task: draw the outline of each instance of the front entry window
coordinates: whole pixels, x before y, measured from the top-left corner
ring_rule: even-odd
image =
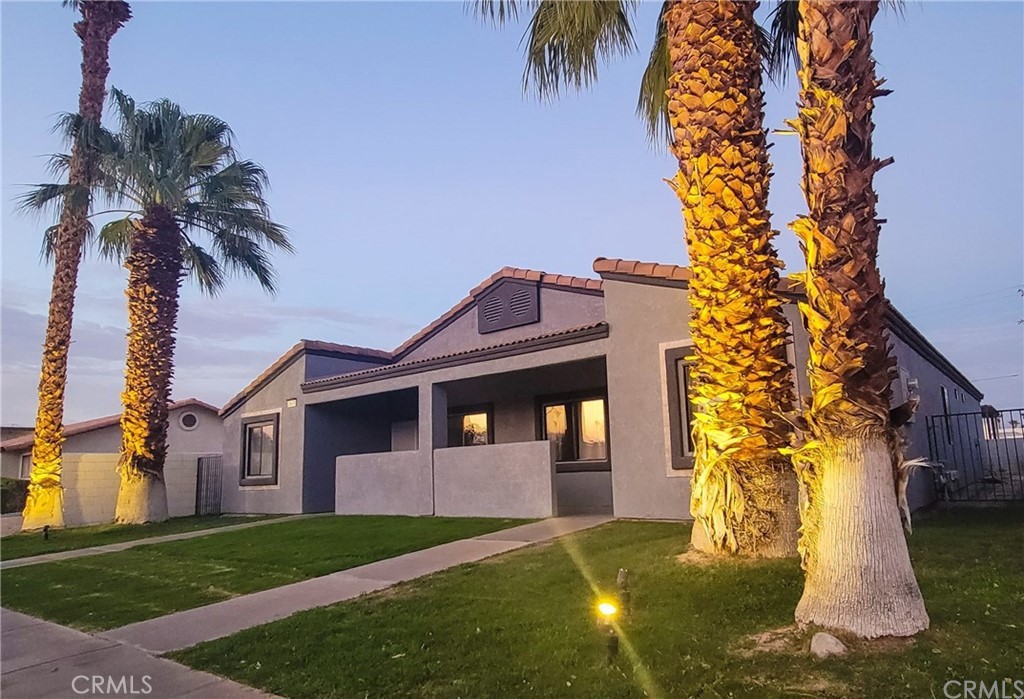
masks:
[[[448,447],[485,445],[493,443],[492,429],[489,409],[463,409],[451,411],[448,418]]]
[[[605,461],[608,457],[607,444],[606,405],[604,397],[588,399],[545,403],[543,407],[544,424],[543,437],[555,443],[556,461],[561,463],[580,461]]]

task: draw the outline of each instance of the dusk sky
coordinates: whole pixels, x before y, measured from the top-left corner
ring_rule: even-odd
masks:
[[[644,3],[637,15],[637,54],[607,66],[594,89],[544,105],[520,92],[522,25],[499,30],[479,24],[459,2],[134,2],[134,17],[112,41],[110,83],[142,101],[168,97],[188,111],[216,114],[234,127],[241,156],[259,161],[271,176],[273,215],[291,229],[296,254],[277,258],[281,292],[269,298],[252,282],[237,280],[214,300],[187,286],[183,290],[174,398],[196,397],[220,406],[301,337],[392,349],[504,264],[589,277],[595,256],[686,264],[678,202],[662,180],[674,175],[674,163],[662,148],[650,147],[633,110],[660,3]],[[889,11],[877,20],[875,46],[880,72],[895,93],[877,103],[875,151],[897,161],[875,178],[883,227],[880,263],[893,303],[1001,409],[1024,406],[1024,307],[1020,290],[1024,282],[1024,3],[910,2],[901,19]],[[57,113],[76,110],[81,47],[71,28],[75,15],[55,2],[0,2],[2,21],[2,403],[2,424],[31,425],[51,274],[38,255],[42,230],[53,221],[17,213],[13,202],[27,184],[48,181],[44,157],[62,147],[50,130]],[[75,318],[66,418],[67,422],[118,412],[125,350],[125,271],[93,257],[82,268]],[[780,250],[790,272],[804,267],[789,221],[806,209],[799,188],[799,144],[794,136],[774,135],[772,205]],[[768,86],[767,125],[775,130],[795,114],[795,80],[782,90]]]

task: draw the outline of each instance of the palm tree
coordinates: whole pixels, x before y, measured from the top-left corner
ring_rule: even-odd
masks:
[[[125,390],[122,395],[120,485],[114,521],[121,523],[160,521],[167,518],[166,491],[162,475],[166,451],[166,435],[180,286],[184,276],[191,276],[206,293],[217,293],[232,272],[253,277],[266,291],[274,292],[276,283],[267,248],[293,251],[285,228],[272,220],[264,194],[268,181],[265,171],[252,161],[237,159],[229,125],[213,116],[187,114],[171,101],[163,100],[139,107],[126,95],[114,89],[112,98],[120,126],[117,133],[102,132],[99,138],[100,192],[125,215],[102,226],[96,240],[102,255],[123,260],[128,271],[128,343]],[[60,187],[41,186],[35,190],[33,204],[40,206],[59,194]],[[199,234],[209,237],[210,251],[195,241]],[[58,169],[70,160],[58,156],[55,161]]]
[[[874,159],[872,152],[874,98],[884,95],[872,55],[871,25],[880,4],[875,0],[799,0],[796,39],[800,85],[798,118],[791,123],[800,135],[804,163],[802,185],[810,211],[792,224],[806,255],[807,271],[803,276],[808,300],[800,305],[810,337],[809,374],[813,400],[805,415],[808,440],[794,456],[807,500],[802,510],[801,556],[806,575],[804,592],[796,611],[797,622],[845,630],[864,637],[912,635],[928,627],[929,621],[911,563],[897,505],[897,484],[907,469],[898,428],[913,411],[889,409],[895,364],[885,332],[887,304],[877,260],[880,227],[872,175],[891,161]]]
[[[764,127],[761,67],[763,35],[753,18],[757,3],[738,0],[666,1],[660,12],[654,46],[642,81],[638,111],[654,140],[666,135],[680,170],[670,183],[681,201],[692,276],[689,286],[695,416],[693,435],[696,454],[691,489],[691,511],[696,521],[691,542],[698,548],[713,553],[779,557],[795,553],[797,533],[796,481],[789,460],[778,451],[789,443],[790,426],[785,417],[792,409],[792,379],[786,355],[788,328],[777,291],[781,264],[776,255],[767,207],[770,172]],[[597,78],[599,61],[633,51],[632,1],[543,0],[525,4],[534,11],[527,31],[524,82],[544,98],[558,93],[563,87],[584,88]],[[484,2],[477,4],[477,13],[500,24],[518,17],[516,2]]]
[[[67,376],[67,366],[79,265],[89,224],[87,219],[91,203],[89,187],[94,179],[95,159],[85,139],[77,139],[73,142],[68,172],[68,191],[62,199],[59,222],[52,233],[54,270],[43,351],[30,479],[22,526],[23,530],[63,526],[63,492],[61,481],[64,400]],[[79,117],[89,126],[80,130],[84,134],[99,125],[106,93],[106,80],[110,70],[108,58],[109,44],[113,36],[131,17],[129,5],[119,0],[83,0],[63,3],[81,12],[81,19],[73,26],[82,46],[82,80],[79,97]]]

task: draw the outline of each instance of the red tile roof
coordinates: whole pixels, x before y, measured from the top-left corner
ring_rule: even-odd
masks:
[[[70,424],[64,425],[64,436],[68,437],[119,424],[121,413]],[[25,448],[31,448],[34,442],[34,431],[27,434],[10,439],[0,443],[0,451],[21,450]],[[171,411],[187,407],[197,407],[207,410],[216,414],[219,409],[194,397],[170,403],[168,407]]]
[[[407,340],[393,351],[393,355],[397,358],[407,353],[471,306],[478,295],[497,282],[506,279],[533,281],[545,285],[594,291],[600,291],[603,283],[598,279],[584,278],[566,275],[552,274],[541,271],[518,268],[506,266],[483,281],[471,290],[468,295],[435,320]]]
[[[391,361],[392,353],[382,350],[314,340],[303,339],[298,342],[276,360],[242,390],[234,396],[220,409],[219,413],[222,417],[239,405],[246,397],[260,388],[264,384],[288,366],[304,352],[315,352],[344,358],[349,357],[359,359],[365,359],[382,363]]]
[[[670,281],[687,285],[692,278],[692,271],[689,267],[677,265],[598,257],[593,264],[594,271],[603,277],[607,275],[618,275]],[[792,292],[797,290],[799,282],[785,276],[781,279],[779,290],[783,292]]]
[[[688,267],[676,265],[644,262],[634,260],[614,259],[599,257],[594,261],[593,270],[600,275],[613,274],[654,278],[685,282],[689,281],[692,277],[692,272]]]
[[[372,368],[333,376],[329,376],[305,382],[302,387],[315,386],[342,380],[346,381],[368,376],[385,375],[415,366],[438,363],[447,360],[487,353],[492,353],[496,350],[517,346],[535,344],[542,341],[579,336],[578,341],[584,341],[607,336],[608,322],[601,321],[587,325],[554,331],[540,335],[512,340],[483,347],[469,349]]]

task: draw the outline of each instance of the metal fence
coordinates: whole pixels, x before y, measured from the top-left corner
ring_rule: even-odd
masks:
[[[936,415],[926,417],[930,456],[942,498],[955,501],[1024,500],[1024,409]]]
[[[221,511],[222,482],[222,459],[221,455],[200,457],[198,461],[197,470],[196,515],[219,515]]]

